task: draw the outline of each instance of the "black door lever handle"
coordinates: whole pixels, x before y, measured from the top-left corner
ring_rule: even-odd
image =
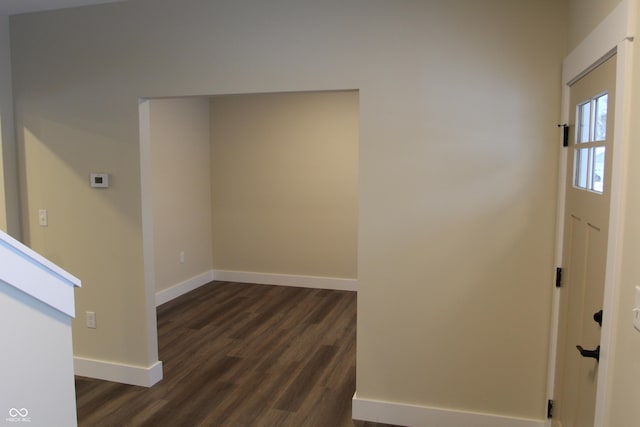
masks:
[[[599,363],[600,352],[600,348],[599,344],[595,350],[585,350],[582,346],[578,345],[576,347],[580,353],[582,357],[589,358],[595,358]]]

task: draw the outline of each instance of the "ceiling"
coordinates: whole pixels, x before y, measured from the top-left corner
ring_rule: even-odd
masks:
[[[48,10],[97,4],[102,3],[107,3],[126,0],[0,0],[0,15],[11,15],[25,13]]]

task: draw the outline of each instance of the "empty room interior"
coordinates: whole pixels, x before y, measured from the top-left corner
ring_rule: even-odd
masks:
[[[357,278],[357,201],[359,108],[357,91],[314,92],[258,94],[152,99],[143,101],[140,105],[142,148],[143,191],[151,196],[144,216],[148,223],[146,241],[153,242],[148,259],[155,276],[155,290],[160,302],[176,296],[191,280],[196,287],[215,278],[236,281],[292,280],[327,281],[325,286],[354,291]],[[254,277],[258,272],[266,277]]]
[[[0,384],[0,423],[27,421],[34,425],[110,425],[117,424],[160,425],[186,419],[190,425],[593,427],[633,427],[640,423],[636,386],[640,386],[640,300],[638,255],[640,198],[633,182],[640,182],[639,160],[640,62],[636,26],[640,13],[637,0],[355,0],[343,1],[245,0],[0,0],[0,308],[7,316],[0,338],[11,343],[20,328],[60,315],[13,317],[38,307],[55,308],[9,280],[18,269],[2,251],[49,263],[48,275],[73,281],[71,307],[57,324],[69,330],[68,378],[29,373],[63,344],[42,336],[40,361],[3,358],[5,369],[44,387],[32,397]],[[603,224],[585,220],[588,238],[578,239],[575,193],[604,203]],[[587,306],[590,279],[578,296],[568,285],[593,272],[592,281],[599,281],[597,307]],[[595,236],[603,236],[600,255],[573,256],[577,242],[594,248]],[[73,400],[60,421],[38,416],[64,405],[53,398]],[[608,69],[609,81],[586,85]]]

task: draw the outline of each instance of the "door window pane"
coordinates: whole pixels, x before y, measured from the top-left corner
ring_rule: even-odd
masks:
[[[587,189],[588,165],[589,151],[588,147],[583,149],[577,149],[575,152],[575,186],[579,188]]]
[[[605,147],[593,147],[594,152],[593,159],[593,172],[591,190],[601,193],[603,192],[604,184],[604,177],[605,155]]]
[[[578,127],[577,142],[582,143],[590,141],[591,105],[591,101],[583,104],[578,107]]]
[[[574,187],[599,193],[603,193],[604,189],[605,157],[605,143],[607,135],[607,124],[608,94],[604,93],[578,105],[576,113],[576,144],[574,148]]]
[[[595,99],[594,137],[594,141],[604,141],[606,138],[607,107],[608,98],[608,94],[604,94]]]

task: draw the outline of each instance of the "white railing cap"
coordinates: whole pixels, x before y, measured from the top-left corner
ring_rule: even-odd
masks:
[[[0,230],[0,280],[13,287],[72,317],[75,317],[74,288],[81,286],[81,281],[77,278],[10,236]]]

